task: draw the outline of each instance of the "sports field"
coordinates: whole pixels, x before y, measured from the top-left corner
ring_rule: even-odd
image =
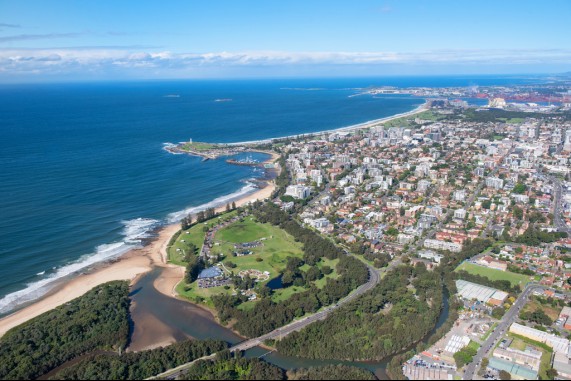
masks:
[[[493,269],[467,262],[460,264],[455,271],[463,270],[471,274],[477,275],[484,276],[491,280],[508,280],[513,286],[518,285],[523,286],[530,281],[530,277],[525,275],[513,273],[508,271],[504,271]]]

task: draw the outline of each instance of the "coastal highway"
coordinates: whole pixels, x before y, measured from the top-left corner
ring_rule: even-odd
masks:
[[[463,377],[464,380],[472,380],[483,359],[489,356],[495,347],[499,340],[505,333],[518,316],[521,310],[526,303],[531,293],[536,290],[543,290],[544,287],[531,283],[528,284],[524,290],[516,300],[513,305],[505,314],[502,318],[493,332],[481,346],[471,363],[467,365]]]
[[[374,267],[367,265],[369,273],[369,278],[367,282],[359,287],[346,297],[340,300],[334,305],[332,305],[316,313],[284,326],[262,336],[244,341],[229,348],[231,352],[240,351],[244,351],[262,344],[265,340],[280,339],[294,332],[301,330],[310,324],[320,320],[324,320],[332,311],[362,295],[377,285],[380,281],[380,273]],[[162,373],[150,379],[154,379],[158,378],[165,379],[176,379],[183,374],[198,360],[213,359],[215,355],[210,355],[182,365]],[[385,269],[385,271],[397,265],[395,264]]]

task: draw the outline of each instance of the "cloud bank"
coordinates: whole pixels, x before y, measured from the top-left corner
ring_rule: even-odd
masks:
[[[285,68],[292,71],[297,67],[357,66],[362,67],[371,67],[387,65],[533,65],[571,64],[571,50],[563,49],[519,50],[437,50],[413,53],[393,52],[295,52],[273,51],[191,53],[175,53],[167,51],[154,51],[123,49],[116,47],[104,47],[90,48],[75,48],[27,49],[8,48],[0,49],[0,77],[15,75],[47,75],[86,74],[133,73],[142,77],[185,75],[191,76],[195,73],[202,73],[208,70],[237,70],[241,68]]]

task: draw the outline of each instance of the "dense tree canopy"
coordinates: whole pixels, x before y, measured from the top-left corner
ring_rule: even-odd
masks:
[[[280,368],[256,358],[243,358],[239,356],[233,358],[229,353],[218,357],[214,360],[206,360],[200,361],[193,365],[189,371],[184,377],[188,380],[285,380],[285,372]]]
[[[434,327],[442,306],[442,283],[439,273],[425,271],[424,266],[413,267],[404,265],[389,272],[374,289],[336,311],[325,320],[312,324],[300,332],[294,333],[279,342],[277,346],[280,353],[287,355],[325,359],[370,360],[377,360],[387,357],[416,342]]]
[[[260,299],[251,310],[241,310],[237,308],[245,299],[243,295],[221,295],[213,296],[212,300],[218,313],[218,317],[223,323],[232,319],[236,321],[234,328],[244,335],[250,337],[256,337],[276,329],[307,313],[314,313],[322,307],[336,302],[348,294],[354,289],[368,280],[368,270],[362,262],[347,254],[328,239],[322,237],[312,230],[302,227],[286,213],[273,204],[256,202],[252,207],[254,216],[261,222],[278,225],[290,234],[298,241],[304,244],[304,252],[303,259],[295,258],[289,258],[281,280],[285,287],[293,285],[306,287],[306,291],[299,292],[280,302],[272,301],[270,292],[257,292]],[[311,282],[324,276],[323,272],[317,266],[323,258],[332,259],[340,259],[336,266],[338,278],[328,278],[322,289],[317,287]],[[305,272],[300,269],[304,264],[311,267]]]
[[[222,350],[226,347],[226,342],[211,340],[200,341],[189,340],[184,342],[177,343],[167,347],[146,351],[122,354],[121,356],[108,354],[97,355],[79,362],[57,373],[52,379],[73,380],[140,380],[155,376],[167,370]]]
[[[98,286],[81,297],[43,314],[7,332],[0,340],[0,379],[34,379],[48,372],[71,359],[96,349],[115,350],[123,349],[127,343],[129,332],[129,301],[128,297],[129,291],[128,282],[115,281]]]
[[[305,369],[296,369],[287,373],[287,379],[290,380],[375,380],[377,379],[374,374],[367,370],[355,367],[343,365],[327,365],[329,366],[313,367]]]

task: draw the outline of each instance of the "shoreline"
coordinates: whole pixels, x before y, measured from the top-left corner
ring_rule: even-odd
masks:
[[[265,144],[287,139],[294,139],[308,137],[314,137],[339,132],[350,132],[373,127],[379,124],[382,124],[397,119],[410,116],[429,110],[428,104],[430,103],[426,99],[425,102],[414,109],[406,112],[397,114],[352,125],[333,129],[285,136],[251,141],[228,143],[215,143],[224,146],[243,146]]]
[[[184,278],[184,268],[168,263],[166,249],[172,236],[180,230],[180,223],[174,223],[159,228],[155,236],[144,247],[132,249],[112,260],[99,263],[86,273],[71,275],[69,279],[64,279],[45,295],[28,305],[0,319],[0,338],[8,331],[40,315],[83,295],[93,288],[101,284],[117,280],[129,281],[131,286],[135,284],[144,275],[156,267],[160,267],[164,269],[157,280],[157,290],[167,296],[176,297],[175,286]],[[274,182],[265,180],[266,186],[251,193],[241,196],[234,201],[238,207],[254,201],[270,198],[276,187]],[[264,152],[272,156],[265,162],[273,162],[280,156],[275,152]],[[226,204],[215,207],[217,213],[225,211]]]

